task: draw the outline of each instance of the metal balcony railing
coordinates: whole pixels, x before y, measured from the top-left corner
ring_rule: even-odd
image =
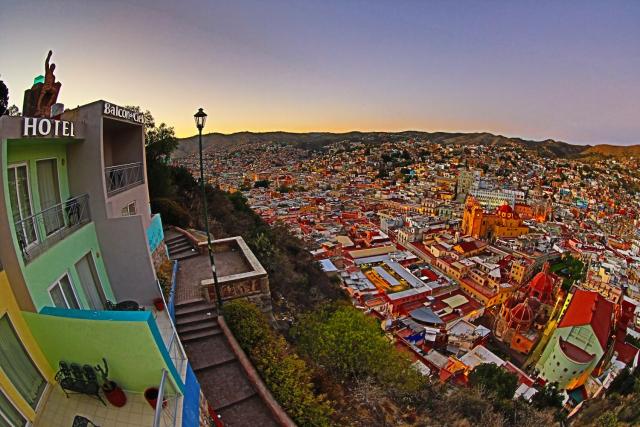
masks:
[[[80,196],[71,198],[64,202],[52,206],[42,211],[15,223],[15,228],[18,241],[25,263],[29,262],[55,244],[65,238],[91,220],[88,193]]]
[[[153,427],[176,427],[178,420],[178,410],[179,402],[182,397],[174,388],[170,379],[168,371],[163,368],[161,379],[158,388],[158,396],[156,404],[153,425]]]
[[[167,351],[178,373],[182,375],[187,359],[186,353],[179,338],[176,327],[169,310],[157,313],[158,316],[163,315],[167,316],[167,320],[170,326],[170,337],[166,336],[163,337]],[[165,306],[168,310],[169,306],[166,300],[161,287],[159,280],[155,280]],[[157,317],[155,321],[158,321]]]
[[[105,178],[107,189],[107,195],[111,196],[140,184],[144,182],[144,174],[142,162],[135,162],[137,163],[132,163],[106,167],[105,170]]]

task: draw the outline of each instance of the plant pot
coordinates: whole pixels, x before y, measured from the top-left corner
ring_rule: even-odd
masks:
[[[155,387],[150,387],[152,388],[147,388],[144,393],[144,396],[147,401],[151,407],[155,410],[157,404],[159,389]],[[167,405],[167,401],[168,400],[164,399],[162,404],[163,410]]]
[[[165,307],[164,302],[162,298],[157,298],[153,300],[154,305],[157,311],[163,311]]]
[[[127,401],[126,395],[122,389],[113,381],[110,381],[102,387],[104,393],[106,398],[112,405],[117,407],[121,407],[125,405]]]

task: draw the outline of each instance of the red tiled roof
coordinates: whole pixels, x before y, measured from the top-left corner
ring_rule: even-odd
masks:
[[[612,327],[612,316],[614,309],[614,304],[606,299],[596,292],[588,291],[579,289],[575,292],[564,316],[558,326],[559,328],[576,326],[591,325],[591,326],[603,349],[605,349]]]
[[[577,346],[568,341],[566,341],[560,338],[560,348],[565,355],[572,360],[578,363],[585,364],[591,361],[594,357],[594,355],[589,353]]]
[[[617,359],[628,365],[631,365],[639,350],[638,348],[628,343],[624,342],[616,342],[614,347],[614,351],[617,352]]]

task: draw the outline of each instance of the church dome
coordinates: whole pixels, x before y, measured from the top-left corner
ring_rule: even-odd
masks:
[[[509,204],[505,203],[503,204],[497,208],[497,212],[502,213],[513,213],[513,210]]]
[[[548,304],[553,300],[554,280],[553,276],[548,271],[548,264],[545,264],[544,270],[540,272],[529,282],[528,291],[529,296],[537,298],[542,303]]]
[[[527,302],[528,301],[523,301],[514,307],[510,314],[510,323],[512,327],[528,328],[532,323],[534,319],[534,314],[532,309]]]

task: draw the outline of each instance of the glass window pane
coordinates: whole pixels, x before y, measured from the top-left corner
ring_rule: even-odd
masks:
[[[62,214],[62,210],[59,205],[61,203],[58,178],[57,159],[48,159],[46,160],[40,160],[36,162],[38,189],[40,197],[40,203],[43,214],[44,225],[47,236],[64,227],[64,218]]]
[[[0,392],[0,427],[12,427],[17,426],[21,427],[26,425],[27,421],[19,412],[2,392]]]
[[[57,285],[50,289],[50,294],[54,303],[55,306],[61,308],[69,308],[66,303],[61,289],[59,284],[55,284]]]
[[[0,367],[11,382],[28,404],[35,409],[40,398],[46,386],[46,381],[37,369],[20,341],[11,324],[6,314],[0,321]]]
[[[85,292],[85,295],[92,309],[96,310],[100,310],[104,309],[106,299],[96,270],[94,261],[91,252],[90,252],[75,264],[76,270],[80,279],[81,284]]]
[[[9,186],[10,200],[14,222],[17,222],[28,218],[32,215],[32,211],[28,184],[27,167],[24,165],[9,168]],[[15,229],[18,234],[18,238],[25,247],[38,239],[32,217],[26,221],[20,223]]]
[[[66,274],[60,281],[61,286],[67,301],[71,307],[69,308],[78,309],[79,305],[72,288],[72,286],[69,278]]]

